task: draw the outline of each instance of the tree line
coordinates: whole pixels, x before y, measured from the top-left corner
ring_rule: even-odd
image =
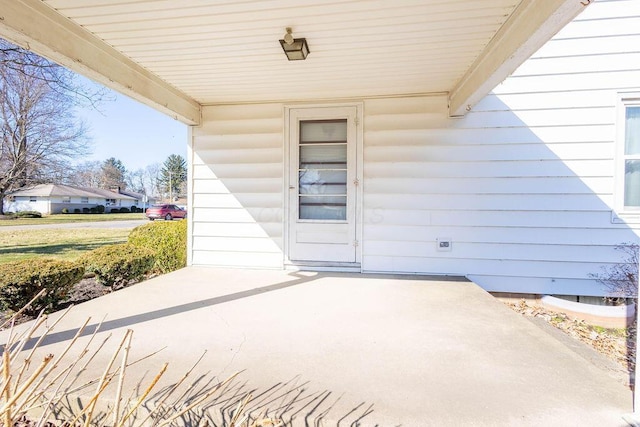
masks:
[[[0,214],[3,214],[3,200],[7,194],[17,189],[42,183],[55,183],[104,188],[118,187],[155,197],[179,196],[185,194],[186,162],[180,155],[170,155],[162,165],[151,165],[144,169],[128,171],[119,159],[111,158],[101,161],[77,163],[77,159],[83,159],[90,151],[90,141],[85,124],[76,115],[77,108],[95,108],[106,99],[107,90],[83,85],[74,73],[40,56],[0,39]]]
[[[180,155],[172,154],[161,164],[155,163],[136,170],[128,170],[120,160],[112,157],[102,161],[88,161],[75,165],[70,173],[66,173],[58,178],[56,182],[75,186],[111,189],[117,188],[146,195],[153,198],[176,199],[186,196],[187,172],[186,160]]]

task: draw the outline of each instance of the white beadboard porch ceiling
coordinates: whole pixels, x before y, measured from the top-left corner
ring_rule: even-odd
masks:
[[[201,104],[342,98],[402,94],[448,92],[465,73],[517,5],[520,0],[332,0],[257,0],[249,1],[157,0],[135,1],[101,0],[44,0],[47,4]],[[286,27],[292,27],[294,37],[306,37],[311,52],[306,61],[287,61],[278,40],[284,36]]]
[[[449,93],[451,115],[458,115],[483,96],[584,8],[578,0],[178,0],[0,0],[0,36],[20,44],[191,124],[198,124],[200,105],[278,101],[295,102],[438,93]],[[294,36],[307,38],[310,53],[306,61],[287,61],[279,43],[287,27],[292,27]]]

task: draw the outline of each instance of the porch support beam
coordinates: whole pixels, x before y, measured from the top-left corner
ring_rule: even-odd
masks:
[[[28,49],[57,63],[169,115],[189,125],[196,125],[200,123],[200,104],[188,96],[167,84],[162,80],[103,42],[87,31],[56,12],[40,0],[0,0],[0,36],[20,46]]]
[[[449,113],[451,117],[463,116],[474,105],[507,77],[561,29],[581,12],[592,0],[523,0],[485,48],[482,53],[456,85],[449,95]]]

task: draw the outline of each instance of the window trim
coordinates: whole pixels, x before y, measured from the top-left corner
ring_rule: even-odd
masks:
[[[614,159],[614,208],[611,219],[611,223],[629,223],[640,224],[640,207],[633,208],[625,206],[624,202],[625,196],[625,161],[628,157],[625,153],[626,121],[626,111],[628,107],[640,107],[640,91],[634,91],[632,92],[624,92],[618,94],[618,98],[616,116],[615,154]]]

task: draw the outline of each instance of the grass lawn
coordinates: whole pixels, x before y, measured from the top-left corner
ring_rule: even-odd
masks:
[[[0,227],[6,226],[23,225],[54,224],[81,222],[94,222],[127,220],[146,219],[145,214],[143,213],[111,213],[107,214],[58,214],[46,216],[39,218],[27,218],[5,219],[8,217],[0,217]]]
[[[75,259],[83,253],[104,245],[126,242],[130,231],[126,229],[107,228],[103,229],[48,229],[16,230],[12,231],[10,227],[0,228],[0,263],[36,257],[47,257],[70,260]],[[118,214],[96,215],[110,217]],[[138,216],[143,214],[128,214]]]

